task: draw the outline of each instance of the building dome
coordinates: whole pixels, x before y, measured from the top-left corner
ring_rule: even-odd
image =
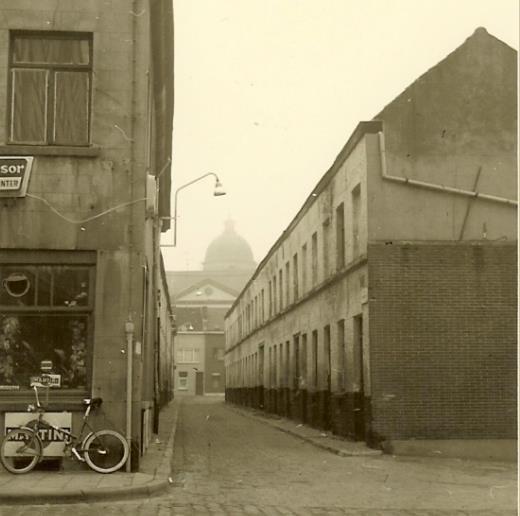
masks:
[[[231,270],[252,270],[256,268],[256,263],[254,262],[252,250],[246,240],[236,233],[233,221],[227,221],[224,232],[210,243],[206,251],[205,258],[203,265],[204,270],[220,271]]]

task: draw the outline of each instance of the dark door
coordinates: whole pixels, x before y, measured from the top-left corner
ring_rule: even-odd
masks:
[[[204,373],[200,371],[196,371],[195,386],[195,394],[198,395],[203,395],[204,393],[204,384],[203,386],[204,378]]]
[[[364,376],[363,365],[364,361],[363,350],[363,319],[362,314],[358,316],[354,317],[354,348],[355,366],[358,378],[359,391],[355,393],[354,406],[354,428],[356,440],[365,440],[365,409],[364,404],[365,400],[364,389]]]
[[[332,371],[331,362],[331,343],[330,326],[327,325],[324,329],[324,343],[326,375],[326,390],[324,394],[324,401],[323,399],[324,406],[323,423],[325,429],[330,429],[332,425],[331,424],[331,369]]]
[[[258,377],[258,400],[259,408],[264,408],[264,347],[262,344],[259,348],[258,373],[257,371]]]

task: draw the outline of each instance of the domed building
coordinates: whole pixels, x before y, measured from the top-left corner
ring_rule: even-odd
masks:
[[[208,246],[203,264],[204,271],[226,271],[230,270],[245,271],[253,271],[256,267],[256,263],[254,262],[252,250],[246,240],[235,231],[233,220],[226,221],[224,232],[212,241]]]
[[[233,221],[228,220],[222,233],[209,243],[206,251],[202,271],[167,271],[167,280],[176,322],[177,331],[174,343],[176,360],[175,383],[175,392],[200,395],[224,393],[225,385],[224,352],[225,348],[224,317],[240,292],[252,275],[256,266],[251,248],[247,241],[236,232]]]

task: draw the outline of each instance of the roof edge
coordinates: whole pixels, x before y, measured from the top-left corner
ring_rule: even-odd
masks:
[[[226,314],[226,318],[239,302],[243,294],[254,281],[263,267],[279,247],[284,239],[286,234],[291,231],[309,210],[316,200],[318,196],[328,185],[337,171],[345,161],[362,138],[367,134],[374,134],[380,132],[383,126],[382,121],[376,120],[359,122],[332,164],[318,182],[305,201],[295,216],[270,249],[265,256],[259,263],[250,279],[240,292],[235,301]]]

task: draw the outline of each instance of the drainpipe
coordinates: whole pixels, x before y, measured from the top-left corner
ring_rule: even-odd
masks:
[[[129,315],[129,319],[125,324],[125,330],[127,343],[127,347],[126,351],[127,355],[127,370],[126,393],[126,439],[130,448],[130,455],[126,464],[126,471],[131,472],[132,442],[132,386],[133,364],[133,348],[134,324],[131,319],[131,315]]]
[[[507,198],[481,193],[474,191],[441,185],[408,178],[399,176],[392,176],[387,174],[386,156],[384,134],[381,132],[378,132],[381,164],[382,179],[407,184],[413,186],[455,194],[469,197],[482,199],[512,206],[517,206],[519,202]]]

